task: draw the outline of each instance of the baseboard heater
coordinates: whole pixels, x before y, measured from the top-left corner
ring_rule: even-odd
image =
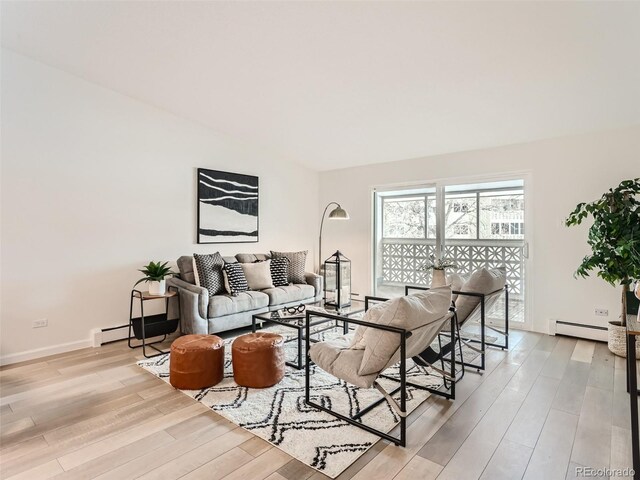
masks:
[[[552,334],[561,335],[606,342],[608,340],[607,327],[595,325],[583,324],[558,320],[550,321],[550,329]]]
[[[93,330],[92,341],[93,339],[93,346],[96,347],[110,343],[123,340],[128,338],[128,330],[129,324]]]

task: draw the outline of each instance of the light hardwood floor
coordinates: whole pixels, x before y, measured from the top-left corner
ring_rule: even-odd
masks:
[[[326,477],[216,414],[135,365],[141,351],[128,349],[124,341],[94,349],[87,349],[0,368],[1,404],[0,476],[4,479],[220,479],[318,480]],[[630,422],[623,361],[609,353],[605,344],[513,330],[510,351],[491,349],[487,357],[487,370],[483,375],[469,372],[458,386],[456,401],[451,402],[432,396],[409,417],[408,446],[400,449],[381,440],[338,478],[343,479],[454,479],[458,480],[575,479],[577,466],[623,468],[631,465]]]

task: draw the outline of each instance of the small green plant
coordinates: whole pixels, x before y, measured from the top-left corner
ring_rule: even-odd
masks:
[[[452,260],[444,258],[440,258],[436,259],[435,255],[431,254],[429,257],[429,261],[423,266],[423,270],[427,271],[432,269],[435,270],[443,270],[447,268],[457,268],[457,266]]]
[[[591,271],[597,270],[597,275],[613,286],[622,286],[622,310],[621,325],[626,325],[626,293],[634,279],[640,279],[640,198],[640,178],[622,181],[618,187],[610,189],[599,199],[590,203],[579,203],[564,223],[568,226],[578,225],[590,215],[593,219],[593,224],[589,230],[587,242],[592,250],[591,255],[585,256],[575,273],[575,276],[588,277]]]
[[[161,281],[165,279],[165,277],[170,276],[177,275],[176,272],[171,271],[170,267],[167,266],[168,262],[161,263],[151,261],[149,264],[138,270],[146,276],[142,278],[135,283],[134,286],[138,285],[139,283],[153,281]]]

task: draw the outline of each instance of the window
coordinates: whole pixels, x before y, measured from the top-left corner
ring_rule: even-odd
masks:
[[[477,199],[475,193],[469,194],[455,194],[447,195],[445,199],[445,237],[452,239],[471,239],[476,238],[477,222],[476,224]]]
[[[436,199],[432,191],[415,190],[410,193],[403,194],[399,192],[395,194],[381,194],[381,205],[382,237],[390,239],[436,239]]]
[[[391,197],[383,199],[383,236],[386,238],[425,238],[425,211],[426,201],[424,197]]]

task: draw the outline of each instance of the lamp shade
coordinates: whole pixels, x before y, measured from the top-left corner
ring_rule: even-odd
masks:
[[[332,219],[340,219],[347,220],[350,218],[348,212],[341,207],[342,206],[337,206],[336,208],[332,210],[329,214],[329,218]]]

